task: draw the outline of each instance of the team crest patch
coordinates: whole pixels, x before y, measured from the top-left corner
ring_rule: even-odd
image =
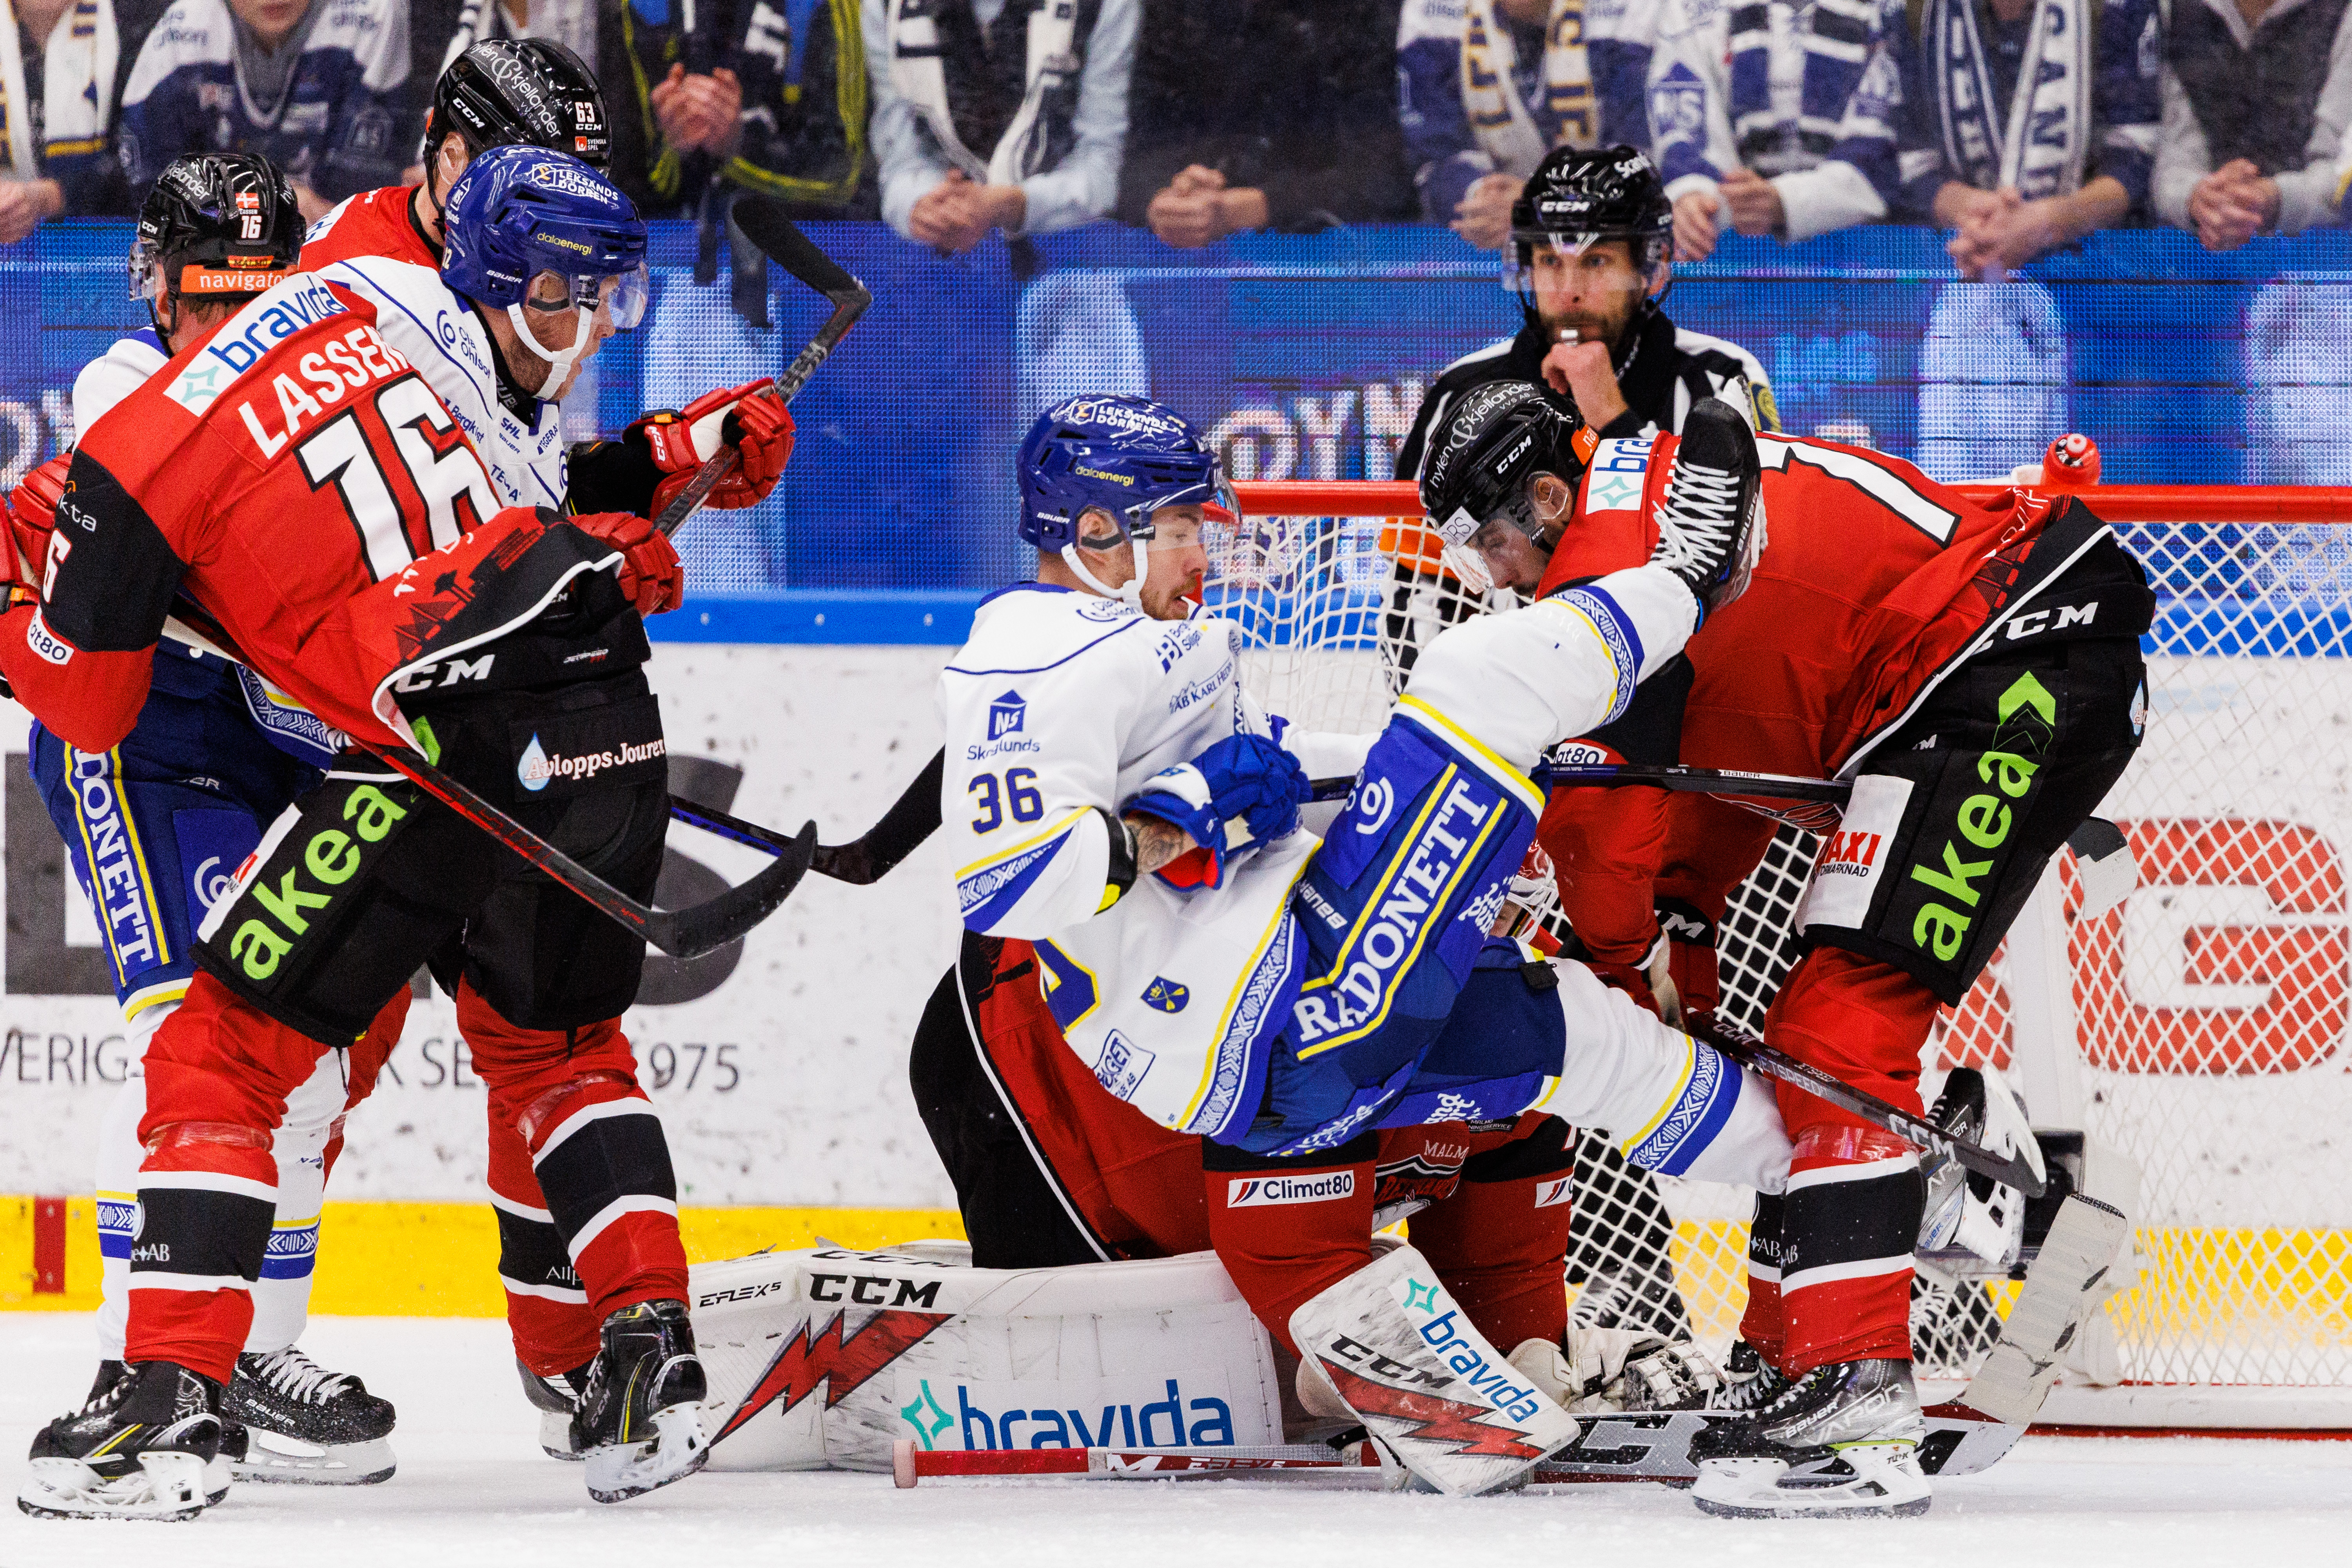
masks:
[[[1190,1000],[1189,987],[1163,977],[1155,977],[1142,994],[1142,999],[1147,1005],[1171,1015],[1182,1011]]]
[[[992,741],[1023,730],[1025,722],[1025,701],[1016,690],[1009,689],[990,703],[988,739]]]

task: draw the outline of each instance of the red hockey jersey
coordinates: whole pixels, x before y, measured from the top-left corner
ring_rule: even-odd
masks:
[[[326,214],[307,236],[296,268],[312,272],[338,260],[378,257],[438,269],[442,251],[418,226],[412,204],[415,187],[396,184],[356,195]]]
[[[377,334],[372,305],[312,276],[297,275],[256,299],[206,339],[174,359],[82,437],[59,504],[39,602],[0,616],[0,664],[21,701],[73,746],[101,752],[129,732],[145,699],[154,643],[171,616],[213,627],[271,680],[339,730],[376,742],[411,740],[389,689],[409,668],[490,641],[539,613],[572,578],[618,557],[548,513],[499,507],[481,458],[418,374]]]
[[[1681,713],[1678,755],[1639,759],[1818,777],[1832,776],[1873,732],[1897,718],[1935,673],[1963,648],[1995,611],[2052,512],[2047,500],[2014,490],[1991,505],[1977,505],[1897,458],[1823,441],[1764,435],[1758,437],[1769,544],[1744,595],[1707,621],[1686,647],[1694,679]],[[1646,789],[1557,791],[1538,837],[1560,868],[1565,912],[1594,957],[1608,966],[1638,964],[1657,939],[1653,896],[1686,900],[1713,920],[1769,841],[1770,823],[1718,801]],[[1580,509],[1547,570],[1541,592],[1645,560],[1657,536],[1651,516],[1665,492],[1675,437],[1603,442],[1580,489]]]

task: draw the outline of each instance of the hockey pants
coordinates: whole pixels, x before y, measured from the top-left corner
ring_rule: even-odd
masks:
[[[1291,1310],[1369,1260],[1370,1232],[1408,1211],[1413,1237],[1490,1339],[1509,1347],[1528,1337],[1557,1337],[1565,1314],[1561,1278],[1570,1219],[1570,1171],[1561,1121],[1541,1111],[1479,1125],[1440,1121],[1359,1136],[1339,1150],[1301,1159],[1261,1156],[1169,1132],[1110,1095],[1064,1041],[1041,995],[1028,944],[966,935],[961,962],[932,995],[910,1062],[917,1102],[957,1189],[976,1262],[988,1267],[1044,1267],[1118,1258],[1167,1256],[1213,1246],[1269,1331],[1286,1345]],[[1718,1178],[1777,1181],[1788,1157],[1769,1095],[1723,1083],[1692,1093],[1698,1057],[1686,1041],[1571,967],[1562,989],[1654,1043],[1647,1053],[1620,1042],[1618,1068],[1591,1054],[1591,1068],[1561,1079],[1580,1114],[1622,1106],[1644,1142],[1689,1157],[1743,1150],[1739,1172],[1706,1165]],[[1707,1130],[1660,1139],[1651,1121]],[[1527,994],[1516,969],[1500,976]]]
[[[459,943],[460,1016],[496,1121],[517,1132],[593,1318],[638,1301],[686,1293],[672,1173],[659,1123],[640,1089],[617,1016],[635,994],[643,945],[394,775],[362,766],[336,773],[260,846],[257,868],[207,923],[198,980],[150,1047],[140,1196],[142,1225],[131,1256],[130,1359],[169,1359],[225,1379],[246,1334],[277,1194],[271,1142],[292,1096],[329,1050],[347,1047],[424,960]],[[666,795],[656,710],[633,672],[571,689],[560,714],[546,715],[546,699],[513,695],[435,714],[445,765],[621,888],[648,898],[660,860]],[[653,762],[523,795],[512,742],[560,725]]]

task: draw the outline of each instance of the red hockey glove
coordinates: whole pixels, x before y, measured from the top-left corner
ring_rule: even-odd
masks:
[[[656,516],[688,485],[696,470],[729,443],[736,446],[741,459],[737,468],[709,492],[705,504],[717,510],[750,507],[765,499],[778,481],[794,446],[794,425],[782,399],[774,393],[772,379],[765,378],[741,386],[710,392],[679,410],[649,412],[628,426],[624,436],[641,437],[664,476],[654,493],[652,507]]]
[[[13,545],[2,581],[12,584],[21,583],[36,595],[42,587],[50,554],[56,508],[63,494],[71,457],[70,451],[58,455],[29,471],[7,499],[7,524]]]
[[[647,520],[627,512],[606,512],[579,515],[567,519],[572,524],[622,552],[619,581],[623,593],[634,601],[641,616],[647,617],[677,609],[684,598],[683,568],[670,539],[656,531]]]

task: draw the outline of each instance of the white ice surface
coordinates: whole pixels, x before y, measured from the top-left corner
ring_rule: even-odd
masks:
[[[706,1474],[631,1503],[604,1508],[586,1499],[578,1468],[540,1456],[501,1324],[484,1321],[323,1319],[303,1342],[324,1364],[356,1372],[400,1407],[399,1473],[385,1485],[343,1489],[244,1486],[189,1525],[54,1522],[0,1513],[0,1563],[12,1568],[536,1568],[540,1564],[690,1568],[727,1564],[1084,1564],[1097,1568],[1411,1564],[1414,1566],[1624,1564],[1878,1563],[1887,1568],[1981,1568],[2342,1563],[2352,1558],[2352,1442],[2031,1439],[1989,1473],[1941,1485],[1932,1515],[1920,1521],[1764,1522],[1715,1521],[1696,1514],[1685,1494],[1654,1486],[1592,1486],[1481,1500],[1323,1492],[1271,1482],[932,1483],[901,1493],[884,1476]],[[0,1440],[13,1447],[79,1399],[94,1369],[86,1321],[75,1315],[0,1314]]]

